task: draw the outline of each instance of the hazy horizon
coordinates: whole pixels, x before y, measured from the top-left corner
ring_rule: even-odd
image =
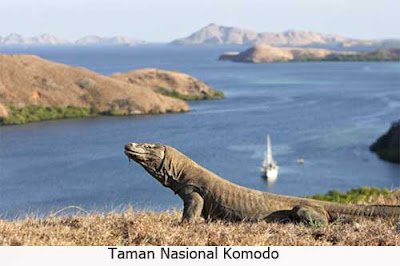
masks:
[[[400,38],[400,17],[397,12],[400,8],[400,1],[394,0],[369,1],[355,0],[282,0],[278,1],[264,0],[201,0],[172,0],[168,1],[156,0],[137,1],[121,0],[3,0],[0,4],[0,23],[5,26],[0,29],[0,36],[6,36],[11,33],[17,33],[27,37],[46,33],[69,40],[75,40],[88,35],[95,35],[107,37],[119,35],[131,37],[149,42],[168,42],[178,38],[185,37],[211,23],[226,26],[231,26],[253,30],[257,32],[279,32],[293,29],[340,35],[354,38],[367,39],[377,39]]]

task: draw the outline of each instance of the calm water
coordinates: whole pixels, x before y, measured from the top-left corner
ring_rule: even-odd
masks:
[[[400,63],[285,63],[257,65],[220,62],[214,59],[225,49],[164,46],[149,47],[88,49],[66,48],[21,50],[17,52],[36,54],[51,60],[84,67],[106,74],[146,67],[156,67],[187,72],[226,92],[226,99],[217,101],[192,102],[190,113],[128,117],[105,117],[44,122],[18,126],[0,127],[0,216],[9,218],[30,213],[44,214],[71,205],[77,205],[87,210],[109,210],[130,204],[137,208],[148,208],[158,210],[182,206],[180,200],[169,190],[165,189],[133,162],[130,166],[123,152],[123,145],[128,142],[158,142],[173,145],[201,164],[234,182],[257,189],[295,195],[304,195],[326,192],[333,189],[344,190],[365,185],[392,188],[400,187],[400,166],[382,161],[368,151],[368,146],[389,127],[390,122],[400,119]],[[259,170],[263,156],[267,131],[272,137],[273,153],[281,168],[279,178],[273,186],[268,186],[260,176]],[[305,164],[300,166],[295,162],[299,158],[304,158]],[[16,52],[11,50],[1,52]]]

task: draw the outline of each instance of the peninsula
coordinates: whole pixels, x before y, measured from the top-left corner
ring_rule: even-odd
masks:
[[[29,55],[0,55],[0,125],[19,124],[43,120],[101,115],[118,115],[153,114],[189,111],[189,105],[181,98],[190,99],[210,99],[223,97],[222,93],[213,89],[200,80],[182,73],[152,69],[147,69],[130,72],[125,75],[130,76],[125,81],[124,74],[114,75],[110,77],[102,75],[81,67],[73,67],[43,59],[37,56]],[[163,73],[158,76],[154,73]]]

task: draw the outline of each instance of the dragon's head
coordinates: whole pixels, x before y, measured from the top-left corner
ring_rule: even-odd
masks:
[[[185,170],[192,168],[195,164],[193,161],[177,150],[169,146],[160,144],[138,143],[130,143],[125,146],[125,153],[128,158],[133,160],[140,164],[141,166],[157,180],[165,186],[175,190],[179,184],[184,183],[188,172],[192,172]]]
[[[125,153],[128,158],[135,161],[144,167],[147,171],[153,175],[158,175],[162,173],[157,173],[160,171],[165,155],[165,146],[160,144],[138,143],[130,143],[125,145]]]

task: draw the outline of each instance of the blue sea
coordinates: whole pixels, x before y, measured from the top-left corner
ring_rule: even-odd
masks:
[[[9,219],[30,214],[45,215],[71,205],[78,206],[87,211],[103,211],[120,210],[129,205],[136,209],[162,210],[181,207],[182,203],[171,191],[161,186],[136,163],[129,164],[122,147],[129,142],[154,142],[172,145],[185,153],[199,163],[232,182],[259,190],[294,195],[307,195],[335,190],[343,191],[362,186],[374,186],[392,189],[400,187],[400,166],[380,160],[367,147],[389,128],[391,122],[400,119],[400,62],[329,62],[254,64],[246,64],[217,61],[218,55],[225,51],[243,49],[239,47],[184,47],[169,45],[146,45],[132,47],[76,48],[78,47],[0,49],[1,53],[24,53],[35,54],[47,59],[71,65],[84,67],[106,75],[140,68],[151,67],[186,72],[225,92],[226,98],[222,100],[190,102],[191,112],[161,115],[142,115],[127,117],[101,117],[40,122],[19,126],[0,127],[0,217]],[[261,177],[260,168],[264,155],[267,134],[271,135],[273,156],[280,166],[279,177],[275,183],[268,183]],[[302,166],[296,162],[301,157],[305,162]]]

